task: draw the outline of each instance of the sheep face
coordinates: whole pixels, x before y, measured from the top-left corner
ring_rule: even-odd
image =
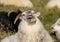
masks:
[[[32,23],[36,23],[36,19],[40,14],[40,12],[37,12],[29,10],[24,12],[19,16],[21,17],[17,16],[17,17],[21,18],[20,19],[25,21],[30,24]]]
[[[39,14],[40,13],[37,13],[34,11],[29,10],[22,13],[22,18],[20,19],[24,20],[29,23],[36,23],[36,19]]]
[[[60,17],[56,22],[56,23],[52,25],[52,28],[51,28],[53,32],[59,32],[60,30]]]

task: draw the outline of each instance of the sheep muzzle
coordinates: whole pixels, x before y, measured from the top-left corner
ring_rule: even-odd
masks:
[[[36,21],[34,16],[30,15],[28,15],[27,18],[26,18],[28,23],[35,23]]]

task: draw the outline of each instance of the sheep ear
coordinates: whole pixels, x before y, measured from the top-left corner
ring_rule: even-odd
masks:
[[[37,17],[40,16],[40,12],[38,12],[34,15]]]

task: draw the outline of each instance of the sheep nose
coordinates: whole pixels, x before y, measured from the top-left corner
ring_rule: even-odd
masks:
[[[31,12],[30,14],[29,12],[28,16],[32,16]]]

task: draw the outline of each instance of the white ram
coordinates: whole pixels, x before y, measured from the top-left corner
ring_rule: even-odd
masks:
[[[4,39],[0,41],[3,42],[53,42],[52,38],[51,37],[47,31],[46,31],[41,22],[37,17],[40,15],[40,12],[37,12],[29,10],[24,12],[23,13],[17,16],[14,23],[17,23],[15,22],[19,19],[21,19],[21,23],[20,21],[18,28],[18,32],[14,35],[7,37]]]

